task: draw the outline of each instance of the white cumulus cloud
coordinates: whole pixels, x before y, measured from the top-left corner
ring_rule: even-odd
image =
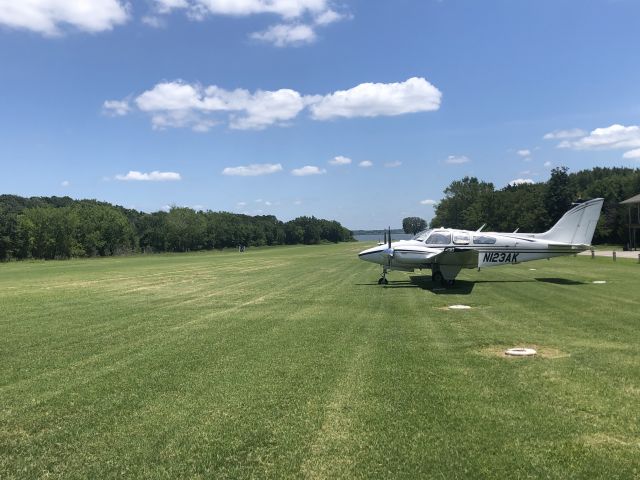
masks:
[[[260,130],[274,125],[286,126],[306,108],[310,110],[312,118],[318,120],[327,120],[337,117],[368,117],[382,115],[392,115],[438,109],[440,92],[423,78],[414,78],[401,83],[381,84],[361,84],[350,90],[338,92],[324,96],[318,95],[303,95],[293,89],[283,89],[272,91],[258,90],[252,93],[244,89],[227,90],[214,85],[206,87],[198,84],[190,84],[179,80],[159,83],[131,100],[106,100],[103,105],[104,112],[114,116],[122,116],[131,112],[134,105],[137,110],[150,116],[153,128],[162,130],[168,128],[188,128],[203,132],[220,123],[226,123],[231,129]]]
[[[329,0],[155,0],[158,7],[161,11],[168,12],[174,9],[185,8],[191,12],[192,18],[200,19],[209,14],[213,15],[244,16],[259,14],[275,14],[287,19],[297,18],[305,14],[318,14],[328,10]]]
[[[359,167],[368,168],[373,166],[373,163],[371,161],[367,160],[364,160],[360,162],[359,163],[358,165]]]
[[[535,182],[531,179],[527,178],[518,178],[509,182],[509,185],[514,186],[525,184],[532,184]]]
[[[587,134],[584,130],[577,128],[572,129],[564,130],[557,130],[546,134],[542,137],[547,140],[558,139],[562,139],[562,140],[571,138],[575,138],[583,136]]]
[[[121,100],[123,101],[115,100],[108,100],[103,103],[103,113],[110,116],[123,116],[128,114],[131,110],[128,100]]]
[[[351,17],[348,15],[342,14],[330,9],[328,9],[321,13],[315,17],[314,22],[317,25],[323,26],[331,24],[339,21],[344,20]]]
[[[67,180],[65,180],[61,182],[61,186],[66,188],[67,187],[68,187],[72,184]]]
[[[432,199],[426,199],[421,201],[420,200],[420,204],[425,205],[434,205],[438,202]]]
[[[224,103],[220,103],[206,102],[202,89],[198,86],[194,86],[177,81],[175,82],[165,82],[157,84],[153,89],[144,92],[134,100],[140,110],[145,111],[172,111],[190,109],[224,109]]]
[[[276,173],[282,170],[282,166],[280,163],[276,164],[267,163],[265,164],[252,164],[247,166],[227,167],[223,169],[222,174],[229,176],[258,176]]]
[[[410,113],[439,110],[442,93],[438,89],[423,78],[413,77],[404,82],[394,83],[364,83],[350,89],[336,92],[313,100],[310,109],[313,118],[319,120],[327,120],[339,117],[351,118],[356,117],[392,116]]]
[[[640,159],[640,148],[623,153],[623,158],[628,159]]]
[[[189,2],[186,0],[155,0],[155,2],[157,9],[160,13],[168,13],[174,9],[185,8],[189,7]]]
[[[596,128],[587,135],[575,141],[561,143],[562,147],[580,150],[595,149],[616,149],[640,147],[640,126],[626,126],[615,124],[608,127],[600,128]]]
[[[384,164],[384,167],[389,168],[396,168],[401,166],[403,162],[399,161],[391,161],[393,162],[388,162]]]
[[[460,156],[453,155],[449,155],[447,159],[445,161],[446,164],[462,164],[470,162],[470,158],[464,155]]]
[[[206,131],[226,118],[231,129],[254,129],[259,130],[275,124],[284,124],[298,115],[305,108],[305,102],[299,93],[290,89],[282,89],[275,91],[265,91],[259,90],[253,93],[243,89],[226,90],[216,86],[203,87],[197,84],[193,85],[179,81],[159,83],[150,90],[144,92],[135,98],[135,103],[139,110],[150,115],[153,127],[159,129],[171,127],[188,127],[198,131]]]
[[[128,20],[127,3],[116,0],[19,0],[0,0],[0,24],[11,28],[29,30],[48,36],[56,36],[62,34],[66,26],[82,31],[94,33],[113,29],[115,26],[123,24]]]
[[[548,161],[544,162],[543,166],[547,168],[550,168],[552,166],[552,162],[551,161]]]
[[[157,20],[158,16],[168,14],[175,10],[184,10],[190,20],[201,21],[212,15],[238,17],[245,17],[253,15],[268,14],[279,16],[285,23],[273,25],[262,31],[251,34],[251,38],[269,43],[279,47],[296,46],[312,43],[316,40],[315,27],[325,27],[333,23],[350,18],[350,15],[336,12],[332,7],[336,2],[332,0],[154,0],[154,15],[146,17],[153,19],[150,23],[153,27]]]
[[[517,154],[518,155],[522,157],[527,157],[531,156],[531,150],[527,149],[521,149],[516,152]]]
[[[334,165],[347,165],[352,163],[352,161],[350,158],[343,156],[337,156],[330,160],[329,159],[329,164]]]
[[[303,167],[291,170],[291,174],[295,176],[303,176],[316,175],[325,174],[327,170],[314,166],[307,165]]]
[[[130,171],[125,175],[119,174],[115,176],[115,180],[126,181],[177,181],[181,180],[181,174],[174,172],[167,172],[153,171],[149,173],[145,173],[137,171]]]
[[[263,42],[272,44],[278,47],[297,46],[312,43],[316,40],[317,36],[314,30],[311,26],[304,24],[278,24],[270,27],[266,30],[259,32],[255,32],[251,34],[251,38]]]
[[[608,127],[596,128],[589,133],[576,140],[565,140],[558,144],[558,148],[567,148],[577,150],[593,150],[616,149],[633,149],[623,154],[623,158],[635,158],[633,153],[636,148],[640,147],[640,126],[635,125],[627,126],[618,124],[614,124]]]
[[[295,118],[304,107],[304,101],[299,93],[290,89],[281,89],[276,91],[258,91],[252,94],[238,92],[238,96],[237,103],[231,103],[230,105],[237,108],[240,113],[238,116],[233,115],[230,124],[231,128],[238,129],[262,129],[268,126],[276,124],[284,125],[286,122]]]

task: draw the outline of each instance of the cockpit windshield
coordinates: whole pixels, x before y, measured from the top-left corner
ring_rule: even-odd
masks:
[[[432,229],[426,229],[416,234],[413,238],[413,240],[415,240],[423,242],[428,238],[432,231]]]

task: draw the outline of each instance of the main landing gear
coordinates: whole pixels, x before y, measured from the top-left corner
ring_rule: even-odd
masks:
[[[439,270],[435,270],[432,274],[432,282],[435,284],[439,283],[440,284],[447,287],[451,287],[455,285],[455,279],[446,280],[443,275]]]
[[[378,285],[388,285],[388,280],[386,279],[387,269],[385,268],[383,268],[382,276],[381,277],[378,281]]]

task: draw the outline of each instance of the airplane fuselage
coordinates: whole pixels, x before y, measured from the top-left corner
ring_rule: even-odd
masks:
[[[575,245],[548,241],[535,238],[535,234],[513,234],[486,232],[480,232],[452,229],[434,229],[418,235],[415,239],[392,242],[390,249],[388,245],[379,245],[359,253],[359,257],[363,260],[386,266],[390,270],[409,270],[431,268],[435,265],[455,264],[463,268],[473,268],[513,264],[563,255],[574,254],[588,249],[589,245]],[[432,234],[436,234],[434,240],[438,242],[430,241]]]
[[[385,273],[390,270],[413,271],[417,269],[431,268],[433,280],[452,284],[459,271],[463,268],[476,268],[513,264],[565,255],[576,254],[589,248],[599,217],[604,200],[599,198],[577,204],[563,215],[546,233],[520,233],[488,232],[441,228],[425,230],[417,235],[411,240],[390,242],[370,248],[359,253],[360,259],[382,265],[383,273],[379,283],[387,283]]]

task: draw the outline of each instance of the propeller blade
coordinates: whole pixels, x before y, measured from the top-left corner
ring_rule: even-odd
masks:
[[[384,242],[382,242],[386,244],[387,242],[387,232],[385,229],[384,234]]]
[[[388,228],[388,248],[391,248],[391,244],[392,240],[391,239],[391,234],[390,225]]]

